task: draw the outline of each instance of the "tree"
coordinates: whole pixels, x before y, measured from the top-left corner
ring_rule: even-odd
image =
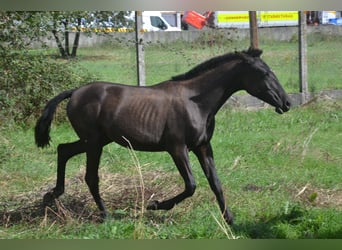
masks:
[[[4,124],[13,120],[17,124],[22,124],[34,117],[41,111],[41,106],[46,102],[48,97],[66,89],[74,88],[82,83],[91,81],[94,77],[86,71],[79,67],[71,60],[66,63],[50,59],[43,53],[36,52],[30,54],[29,45],[34,41],[40,41],[40,39],[51,33],[51,16],[45,12],[0,12],[0,121]]]
[[[79,45],[79,41],[81,28],[81,24],[82,16],[86,16],[86,12],[52,12],[51,15],[52,20],[52,24],[51,31],[56,41],[60,54],[63,58],[76,57],[78,45]],[[69,39],[69,35],[70,29],[73,25],[76,27],[76,31],[71,54],[70,52]],[[60,33],[64,33],[65,46],[63,47],[59,34]]]
[[[76,57],[81,31],[91,36],[95,30],[100,34],[105,34],[105,29],[102,28],[108,26],[118,28],[125,27],[129,28],[133,26],[133,21],[126,17],[130,15],[130,11],[122,11],[118,12],[112,11],[95,11],[91,12],[87,11],[77,11],[69,12],[65,11],[43,12],[36,11],[38,12],[0,12],[0,46],[19,48],[23,48],[28,46],[34,41],[42,42],[42,38],[49,36],[51,36],[55,39],[61,56],[64,58]],[[70,32],[75,32],[74,40],[72,44],[72,48],[70,48]]]
[[[65,58],[72,57],[76,57],[81,31],[90,36],[96,31],[98,35],[99,34],[106,34],[106,27],[116,28],[129,27],[133,27],[133,22],[127,18],[131,13],[128,11],[122,11],[118,12],[112,11],[95,11],[91,12],[85,11],[75,11],[73,12],[51,12],[52,20],[52,26],[51,30],[53,35],[55,39],[60,52],[61,56]],[[71,32],[75,32],[75,35],[72,47],[72,51],[70,53],[70,49],[69,34]],[[64,48],[63,46],[60,37],[64,38]]]
[[[47,35],[48,31],[46,25],[49,19],[43,12],[0,12],[0,45],[2,50],[21,49],[25,48],[30,45],[34,41],[40,41],[41,38]]]

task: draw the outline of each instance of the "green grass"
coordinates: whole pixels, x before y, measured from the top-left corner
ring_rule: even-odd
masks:
[[[266,109],[252,112],[239,109],[225,108],[218,113],[216,131],[212,142],[219,175],[230,207],[236,218],[236,224],[228,229],[232,230],[228,237],[243,238],[342,238],[342,191],[341,178],[342,149],[340,145],[342,138],[342,131],[340,123],[342,118],[342,102],[320,100],[305,107],[295,108],[285,115],[280,116],[270,109]],[[170,211],[143,211],[138,207],[141,202],[140,188],[137,167],[128,150],[111,143],[105,148],[101,164],[101,188],[104,198],[114,218],[102,223],[97,222],[97,209],[83,181],[85,159],[83,155],[71,160],[67,168],[67,183],[66,192],[60,199],[62,204],[45,212],[39,206],[43,194],[55,183],[55,152],[57,144],[74,140],[75,136],[67,123],[52,127],[52,147],[42,150],[34,147],[32,130],[5,128],[1,130],[0,167],[0,184],[3,190],[0,197],[2,221],[0,231],[0,238],[142,238],[152,239],[157,238],[227,238],[227,234],[220,227],[213,217],[220,218],[218,207],[195,157],[191,155],[194,173],[198,187],[194,195]],[[151,153],[137,152],[145,187],[144,193],[147,200],[152,193],[161,198],[169,197],[182,190],[183,184],[180,177],[169,156],[164,153]]]
[[[307,58],[308,62],[308,84],[310,92],[318,92],[324,90],[341,89],[341,82],[338,76],[342,69],[342,65],[339,59],[340,47],[342,43],[340,38],[332,36],[323,37],[318,35],[313,34],[313,35],[308,36]],[[292,42],[281,42],[279,43],[265,42],[264,46],[260,45],[265,51],[264,59],[273,69],[276,73],[280,81],[290,93],[298,92],[298,78],[298,41]]]
[[[148,86],[169,79],[173,76],[183,73],[200,63],[210,58],[221,54],[238,50],[245,50],[249,45],[247,40],[239,41],[230,41],[219,38],[214,45],[208,45],[205,40],[193,43],[177,42],[169,44],[145,45],[146,82]],[[116,44],[95,48],[79,48],[79,63],[90,72],[97,76],[96,79],[129,84],[136,84],[135,47],[132,43],[124,44]],[[336,37],[323,37],[311,34],[308,38],[308,83],[310,92],[318,92],[323,90],[342,89],[342,78],[340,73],[342,69],[342,63],[340,59],[339,61],[342,42],[340,38]],[[260,48],[264,50],[263,58],[266,62],[275,72],[285,89],[290,93],[295,93],[299,92],[298,53],[298,45],[297,41],[285,42],[278,42],[266,40],[260,42]]]
[[[342,238],[342,173],[341,169],[342,161],[342,102],[319,98],[306,106],[294,108],[284,115],[278,115],[271,109],[250,111],[225,106],[218,114],[215,133],[212,141],[218,173],[229,205],[236,218],[235,226],[229,227],[222,222],[214,196],[194,155],[190,155],[197,186],[194,196],[186,200],[169,211],[147,211],[140,209],[151,198],[162,200],[182,191],[183,183],[170,157],[165,153],[154,153],[136,152],[137,164],[128,150],[115,144],[106,145],[102,156],[100,172],[101,192],[112,217],[103,223],[98,222],[98,212],[84,181],[85,155],[77,156],[68,162],[66,177],[66,191],[58,203],[45,210],[41,207],[42,196],[55,185],[56,165],[56,148],[58,144],[75,140],[76,136],[68,123],[54,123],[51,130],[52,146],[46,149],[37,149],[34,144],[33,123],[23,127],[3,124],[0,129],[0,238],[41,239],[49,238],[134,239],[138,238],[151,239],[207,238],[211,239],[234,238]],[[235,42],[220,41],[212,47],[202,43],[185,44],[180,42],[167,45],[149,45],[145,47],[147,84],[151,85],[187,71],[198,63],[216,55],[229,51],[246,49],[249,41]],[[136,82],[134,46],[130,45],[115,44],[97,48],[80,48],[77,64],[93,74],[95,79],[131,84]],[[331,89],[341,89],[341,63],[338,56],[341,41],[337,39],[310,39],[308,48],[309,58],[309,89],[316,91]],[[264,51],[263,57],[276,73],[288,92],[298,92],[297,43],[264,41],[259,45]],[[144,182],[142,193],[140,173]],[[64,116],[60,109],[59,116]]]

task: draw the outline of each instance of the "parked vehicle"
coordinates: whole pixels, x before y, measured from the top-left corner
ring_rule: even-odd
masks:
[[[162,12],[154,11],[143,11],[142,13],[143,25],[143,29],[146,31],[181,31],[181,29],[180,28],[171,26],[163,17],[161,13]]]
[[[189,11],[184,14],[183,20],[196,28],[201,29],[206,25],[212,28],[249,28],[249,11],[219,11],[207,12],[203,15],[193,11]],[[257,11],[257,17],[258,27],[285,26],[294,26],[298,25],[298,11]]]

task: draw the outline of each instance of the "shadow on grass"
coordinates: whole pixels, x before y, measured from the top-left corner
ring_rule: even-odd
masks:
[[[252,222],[245,222],[231,227],[236,235],[243,235],[247,238],[260,239],[342,239],[342,226],[340,222],[336,221],[332,223],[324,220],[321,215],[316,215],[309,212],[311,211],[299,206],[294,206],[287,213],[283,213],[267,218],[260,218],[259,220]]]
[[[104,222],[91,196],[86,193],[81,192],[76,194],[64,194],[60,199],[56,199],[47,206],[43,204],[43,196],[36,195],[31,197],[30,195],[23,197],[14,197],[13,200],[9,200],[1,203],[0,214],[0,227],[5,227],[5,228],[21,224],[36,224],[34,225],[57,223],[64,224],[72,222],[82,222],[99,223]],[[137,208],[132,194],[126,195],[126,198],[119,197],[108,204],[109,211],[112,211],[108,219],[116,219],[118,220],[123,218],[132,217]]]
[[[57,199],[48,206],[44,206],[42,201],[37,200],[23,204],[23,203],[10,206],[4,206],[4,208],[0,210],[0,226],[5,227],[9,227],[14,225],[31,223],[40,224],[49,221],[57,221],[61,223],[64,223],[71,220],[77,220],[99,222],[101,221],[99,216],[95,213],[97,210],[92,211],[87,205],[84,201],[80,201],[76,199],[69,199],[63,203]]]
[[[231,227],[234,234],[243,238],[262,239],[342,239],[342,226],[339,220],[340,217],[328,216],[324,219],[319,213],[315,214],[304,208],[299,206],[294,206],[286,213],[282,213],[269,217],[258,218],[254,221],[244,221],[236,224]],[[96,207],[89,198],[82,199],[69,196],[62,199],[63,203],[59,200],[55,200],[54,204],[48,207],[44,207],[41,201],[38,200],[10,207],[5,207],[0,210],[0,226],[5,228],[20,225],[30,224],[38,226],[41,225],[51,225],[56,222],[62,225],[72,222],[80,222],[99,223],[103,222]],[[126,203],[124,207],[110,207],[112,212],[109,219],[120,220],[127,218],[138,219],[134,216],[134,212],[138,208],[131,204]],[[157,224],[169,223],[171,219],[167,213],[147,213],[144,215],[147,220],[152,221]],[[335,220],[334,223],[326,221],[328,219]]]

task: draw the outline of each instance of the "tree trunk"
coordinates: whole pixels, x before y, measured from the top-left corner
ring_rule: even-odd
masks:
[[[79,18],[78,17],[77,22],[78,20],[77,31],[75,35],[73,46],[72,50],[71,57],[76,57],[78,46],[79,44],[80,34],[81,18]]]
[[[62,44],[59,38],[56,30],[54,30],[56,29],[52,30],[52,32],[56,41],[58,48],[60,53],[63,58],[66,58],[67,56],[65,49],[64,49]]]
[[[68,20],[64,21],[66,22],[63,22],[65,30],[65,51],[68,57],[70,56],[69,41],[69,35],[68,24]]]

